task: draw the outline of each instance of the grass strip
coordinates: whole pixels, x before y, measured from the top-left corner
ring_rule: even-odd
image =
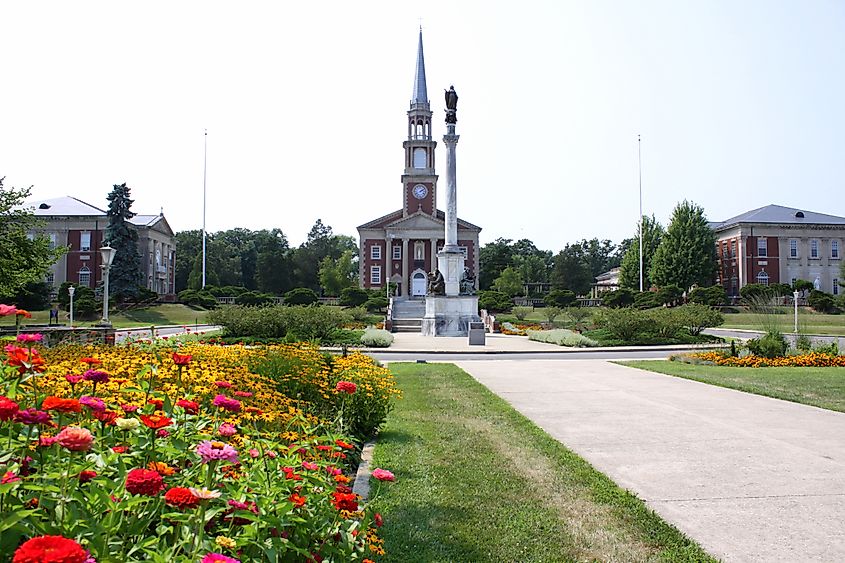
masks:
[[[700,547],[646,507],[642,501],[619,487],[457,367],[450,364],[394,364],[390,365],[404,394],[379,437],[374,453],[374,466],[389,469],[397,475],[397,482],[385,485],[374,483],[375,506],[386,518],[380,533],[385,540],[386,560],[408,562],[457,561],[714,561]]]
[[[619,364],[742,391],[809,405],[845,413],[845,367],[770,367],[758,368],[688,364],[680,362],[657,360],[616,361]]]

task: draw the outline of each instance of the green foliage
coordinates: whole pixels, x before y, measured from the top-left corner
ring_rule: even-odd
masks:
[[[600,345],[596,341],[570,330],[564,329],[556,329],[545,331],[528,331],[529,340],[549,343],[569,347],[594,347]]]
[[[15,294],[3,296],[0,296],[0,302],[14,304],[19,308],[34,311],[48,309],[50,306],[50,296],[53,290],[53,286],[43,281],[29,282],[19,289]]]
[[[597,326],[606,330],[614,337],[622,341],[631,341],[641,334],[648,333],[650,329],[651,320],[643,312],[633,308],[621,308],[617,309],[604,309],[600,311],[594,316],[594,320]]]
[[[724,318],[722,314],[707,305],[696,303],[689,303],[675,308],[674,313],[682,326],[686,327],[691,336],[697,336],[705,329],[720,326],[724,323]]]
[[[554,289],[547,294],[544,299],[545,304],[549,306],[566,307],[572,305],[576,300],[576,295],[574,292],[567,289]]]
[[[588,308],[584,308],[576,306],[571,306],[564,309],[564,313],[573,323],[576,329],[580,330],[585,322],[591,315],[591,313]]]
[[[795,345],[796,350],[799,350],[804,352],[808,352],[812,350],[812,341],[806,334],[800,334],[796,340]]]
[[[740,289],[740,297],[748,304],[756,300],[761,300],[771,301],[775,294],[768,286],[760,284],[747,284]]]
[[[653,284],[650,272],[653,257],[665,233],[663,228],[654,217],[643,216],[642,220],[643,261],[643,287],[645,291],[651,288]],[[632,290],[639,290],[639,257],[640,225],[638,224],[636,230],[637,234],[628,247],[621,260],[620,273],[620,287]]]
[[[38,231],[44,224],[30,210],[22,208],[22,204],[30,196],[31,188],[16,189],[3,187],[3,178],[0,178],[0,253],[0,295],[8,296],[17,294],[19,290],[29,283],[42,281],[53,263],[65,252],[65,248],[51,248],[50,239]],[[29,233],[36,233],[30,240]]]
[[[772,292],[775,296],[787,296],[791,297],[793,293],[792,285],[787,284],[778,283],[774,284],[770,284],[769,287]]]
[[[372,297],[365,302],[364,306],[367,310],[371,312],[382,311],[386,310],[388,305],[388,301],[386,297],[380,295],[376,297]]]
[[[578,295],[582,295],[588,293],[594,278],[591,271],[589,257],[580,243],[566,245],[554,258],[553,270],[550,276],[550,282],[555,289],[568,289]]]
[[[836,308],[833,296],[824,292],[813,289],[810,293],[808,299],[808,304],[816,311],[822,313],[830,313],[835,312]]]
[[[602,294],[602,306],[613,308],[628,307],[634,304],[634,299],[635,295],[634,291],[626,287],[623,287],[615,291],[606,292]]]
[[[347,287],[342,290],[340,296],[340,304],[349,307],[357,307],[363,305],[369,298],[368,292],[364,289],[356,286],[351,287]]]
[[[512,308],[512,313],[518,320],[522,321],[526,319],[529,314],[533,312],[533,308],[525,306],[517,306]]]
[[[675,306],[682,298],[684,290],[679,287],[680,286],[670,284],[659,288],[657,295],[657,297],[662,305]]]
[[[479,256],[480,267],[479,280],[480,290],[485,291],[492,288],[494,282],[506,268],[512,264],[514,251],[511,245],[512,239],[499,238],[494,241],[485,245],[480,249]]]
[[[332,261],[340,259],[344,252],[349,251],[357,257],[358,247],[356,240],[351,237],[343,235],[335,235],[330,226],[324,224],[318,218],[308,234],[306,241],[292,253],[293,278],[298,286],[310,288],[316,291],[320,289],[319,269],[327,257]],[[354,275],[357,275],[357,261],[355,263]]]
[[[79,304],[80,300],[90,300],[93,304],[95,300],[95,294],[92,288],[84,286],[75,286],[74,301],[74,306],[75,318],[79,308]],[[69,282],[64,282],[59,287],[57,299],[61,308],[66,311],[69,311],[69,306],[70,300],[68,288],[73,284]],[[94,309],[96,309],[97,305],[94,305]]]
[[[479,305],[480,309],[484,309],[491,313],[509,312],[513,306],[512,300],[505,294],[495,291],[479,291]]]
[[[839,349],[837,341],[834,340],[826,344],[819,344],[814,347],[814,351],[817,353],[830,355],[837,356],[839,355]]]
[[[788,343],[782,334],[777,331],[768,331],[765,335],[759,338],[746,341],[747,348],[755,355],[771,359],[784,356],[788,348]]]
[[[329,256],[324,257],[320,265],[319,276],[320,284],[326,295],[333,296],[339,296],[343,290],[354,285],[357,275],[357,268],[354,262],[354,254],[352,250],[345,250],[338,259],[333,259]]]
[[[325,339],[329,338],[333,331],[349,321],[349,316],[344,312],[332,307],[295,305],[285,306],[246,307],[236,305],[222,307],[209,313],[207,321],[212,324],[218,324],[224,327],[226,336],[273,338],[286,338],[291,341],[305,341]]]
[[[658,293],[659,292],[647,291],[635,293],[634,300],[634,306],[639,309],[649,309],[662,306],[663,301]]]
[[[385,348],[390,346],[394,339],[393,335],[389,332],[385,330],[372,328],[368,328],[364,332],[360,339],[361,346],[372,347]]]
[[[711,285],[715,276],[717,261],[715,235],[709,225],[701,207],[685,200],[675,207],[671,221],[653,257],[650,272],[651,281],[659,286],[676,285],[682,288],[688,288],[695,284],[705,286]]]
[[[236,305],[254,306],[270,304],[275,302],[275,299],[273,295],[265,293],[261,293],[254,291],[248,291],[238,295],[235,299]]]
[[[315,291],[309,288],[302,287],[291,290],[284,294],[284,303],[288,305],[308,305],[316,303],[318,301],[318,297]]]
[[[559,307],[555,306],[549,306],[541,309],[542,314],[546,317],[550,324],[558,317],[563,313],[563,309]]]
[[[793,290],[801,292],[812,291],[814,287],[813,283],[807,280],[797,279],[792,286]]]
[[[138,247],[138,234],[135,228],[129,221],[136,214],[130,210],[133,201],[130,197],[130,188],[124,183],[119,185],[114,185],[112,190],[107,197],[109,204],[107,214],[109,223],[105,231],[105,243],[115,249],[114,259],[109,272],[109,292],[118,302],[137,299],[139,288],[142,284],[141,259]]]
[[[493,289],[511,297],[524,293],[523,284],[523,279],[521,273],[515,267],[507,266],[493,283]]]
[[[716,285],[709,287],[697,287],[690,292],[688,296],[688,301],[692,303],[697,303],[707,305],[714,307],[721,306],[725,304],[727,300],[727,291],[720,285]]]

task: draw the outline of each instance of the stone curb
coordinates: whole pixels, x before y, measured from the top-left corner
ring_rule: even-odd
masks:
[[[367,501],[370,489],[370,481],[371,473],[370,464],[372,461],[372,457],[375,444],[375,441],[371,441],[364,444],[361,454],[361,459],[352,488],[354,493],[358,494],[363,502]]]
[[[546,350],[445,350],[398,349],[382,348],[358,348],[348,347],[347,351],[351,352],[355,351],[365,353],[390,354],[406,354],[410,353],[429,354],[451,354],[462,355],[485,354],[493,355],[520,354],[569,354],[601,352],[659,351],[676,351],[721,349],[730,345],[723,343],[721,344],[677,345],[652,346],[602,347],[580,348],[566,348]],[[323,347],[320,351],[333,352],[343,352],[341,347]]]

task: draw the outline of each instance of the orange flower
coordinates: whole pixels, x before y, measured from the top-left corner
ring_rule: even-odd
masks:
[[[297,493],[293,493],[289,498],[290,501],[294,503],[294,508],[299,508],[305,505],[307,501],[306,497],[303,496]]]
[[[52,396],[47,396],[42,403],[42,409],[46,411],[52,411],[64,413],[77,413],[81,412],[81,403],[76,399],[68,399]]]
[[[17,309],[15,314],[19,317],[32,318],[32,314],[26,310],[22,309]]]
[[[143,424],[150,428],[155,429],[159,429],[171,425],[173,421],[169,418],[165,416],[155,415],[141,415],[139,418]]]
[[[147,464],[146,468],[155,471],[164,476],[170,476],[175,474],[177,470],[166,463],[162,462],[151,461]]]

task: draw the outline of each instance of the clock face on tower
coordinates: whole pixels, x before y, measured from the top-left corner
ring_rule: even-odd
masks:
[[[414,197],[420,200],[424,199],[429,191],[426,186],[422,184],[418,184],[413,187],[412,193]]]

